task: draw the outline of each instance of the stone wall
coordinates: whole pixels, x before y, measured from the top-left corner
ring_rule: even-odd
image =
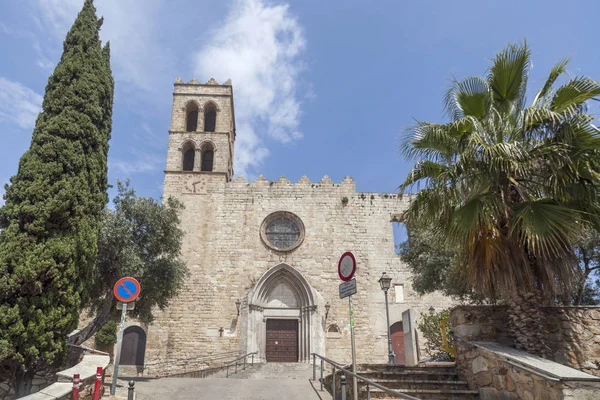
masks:
[[[600,377],[600,307],[594,306],[580,307],[545,307],[539,308],[543,316],[540,329],[544,330],[545,343],[550,349],[550,359],[557,362]],[[459,306],[451,310],[451,321],[453,332],[460,338],[467,341],[493,341],[509,346],[513,344],[509,336],[507,324],[508,319],[507,308],[502,306]]]
[[[37,392],[53,384],[57,380],[56,376],[54,372],[45,371],[41,371],[35,374],[32,384],[31,393]],[[17,398],[15,394],[14,390],[8,382],[0,382],[0,400],[13,400]]]
[[[526,400],[592,400],[597,399],[600,388],[600,384],[596,382],[560,381],[550,380],[509,364],[502,359],[487,351],[458,343],[457,348],[457,367],[462,377],[468,381],[470,388],[479,390],[481,400],[515,400],[519,399]]]
[[[339,362],[350,362],[350,336],[348,299],[340,299],[338,291],[337,262],[343,252],[352,250],[357,258],[358,266],[356,275],[358,292],[354,297],[356,342],[360,343],[356,359],[362,363],[386,362],[387,356],[387,334],[384,295],[377,282],[384,270],[393,278],[393,283],[404,283],[404,300],[396,299],[394,290],[390,291],[390,324],[402,320],[402,313],[410,308],[426,313],[430,307],[441,309],[453,305],[449,299],[439,294],[420,296],[413,291],[411,273],[395,252],[392,219],[406,208],[408,200],[395,194],[361,193],[356,191],[354,182],[350,177],[337,184],[326,177],[314,184],[305,177],[294,184],[283,178],[271,183],[261,176],[252,184],[239,177],[229,182],[209,175],[196,174],[165,174],[164,196],[174,195],[186,205],[180,220],[185,234],[182,254],[191,274],[180,296],[164,312],[157,312],[154,324],[149,326],[146,359],[150,375],[168,363],[169,368],[185,368],[188,359],[229,351],[248,349],[248,321],[252,321],[254,310],[249,308],[249,295],[264,274],[282,264],[288,265],[302,275],[314,292],[315,308],[310,310],[313,319],[311,349]],[[287,211],[299,216],[305,227],[304,242],[291,253],[279,253],[265,245],[259,235],[260,226],[267,216],[276,211]],[[330,325],[338,325],[340,332],[330,335],[325,334]],[[198,183],[193,192],[186,184],[191,179]],[[235,299],[242,299],[240,314],[236,310]],[[326,318],[325,303],[331,306]]]
[[[546,344],[551,350],[552,360],[567,365],[593,375],[600,376],[600,307],[542,307]]]
[[[358,292],[353,296],[357,359],[361,363],[387,362],[387,329],[384,296],[377,281],[385,270],[394,283],[404,285],[389,291],[391,325],[402,320],[402,312],[413,308],[417,316],[431,307],[438,310],[451,306],[453,302],[438,293],[419,297],[412,289],[412,275],[395,252],[392,221],[407,207],[409,199],[396,194],[358,193],[354,182],[349,176],[337,184],[326,176],[318,182],[312,182],[305,176],[293,184],[284,175],[275,181],[269,181],[261,175],[251,183],[240,177],[231,180],[235,123],[231,81],[220,85],[213,80],[201,85],[196,79],[185,84],[178,79],[175,86],[165,174],[163,198],[172,196],[185,203],[180,225],[184,232],[182,257],[191,273],[182,292],[164,311],[157,311],[154,323],[148,327],[145,373],[151,375],[188,371],[201,358],[226,352],[259,352],[258,361],[264,361],[267,319],[298,319],[299,361],[308,361],[311,352],[317,352],[341,363],[350,362],[350,319],[347,298],[339,299],[337,264],[343,252],[352,251],[357,259],[356,277]],[[289,251],[274,250],[261,235],[261,228],[266,218],[278,211],[295,215],[304,227],[301,244]],[[207,141],[215,145],[214,172],[182,171],[181,151],[191,140],[197,148]],[[218,106],[216,132],[204,132],[200,119],[197,132],[183,132],[187,105],[193,102],[201,109],[210,101]]]

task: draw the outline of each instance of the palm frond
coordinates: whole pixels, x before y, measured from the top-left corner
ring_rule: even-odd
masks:
[[[451,157],[456,148],[457,140],[450,136],[446,125],[432,124],[425,122],[419,122],[417,125],[409,129],[406,133],[402,149],[404,154],[409,158],[429,158],[435,160]]]
[[[413,185],[418,182],[425,179],[434,181],[439,182],[445,180],[446,173],[448,172],[448,167],[428,160],[423,160],[415,165],[405,181],[401,186],[402,191],[403,190],[408,187]]]
[[[493,93],[495,107],[505,114],[510,114],[512,111],[520,109],[524,101],[527,82],[527,78],[530,67],[530,56],[531,52],[526,43],[519,45],[510,44],[498,54],[493,60],[494,63],[488,74],[488,81]]]
[[[518,239],[522,246],[528,249],[532,255],[541,259],[552,260],[571,255],[572,245],[579,239],[583,230],[587,228],[584,224],[581,213],[577,210],[563,206],[550,199],[541,200],[527,201],[517,205],[514,210],[514,223],[510,230],[510,235],[514,235]]]
[[[586,101],[600,96],[600,83],[588,77],[577,77],[566,84],[558,88],[551,101],[550,109],[558,113],[562,113],[568,116],[575,115],[580,109]]]
[[[455,120],[459,119],[466,116],[470,116],[481,119],[487,116],[492,100],[489,86],[486,80],[479,77],[470,77],[460,81],[454,81],[451,87],[446,93],[444,102],[447,113]]]
[[[560,61],[553,66],[549,75],[543,87],[539,90],[534,99],[532,103],[532,107],[535,107],[540,99],[546,97],[549,93],[552,87],[560,75],[566,71],[566,67],[570,61],[570,56]]]

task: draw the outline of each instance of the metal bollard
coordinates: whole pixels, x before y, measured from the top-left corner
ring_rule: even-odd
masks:
[[[132,381],[129,381],[128,396],[128,400],[134,400],[134,387],[135,383],[132,379]]]
[[[102,386],[102,382],[103,368],[101,367],[97,367],[96,378],[94,389],[93,400],[99,400],[100,398]]]
[[[254,364],[254,353],[252,353],[252,364]]]
[[[316,380],[316,356],[314,352],[313,355],[313,381]]]
[[[344,373],[342,372],[340,377],[341,385],[341,398],[342,400],[346,400],[346,377]]]
[[[323,359],[321,359],[320,370],[320,390],[323,391],[323,367],[324,367],[323,363],[324,363]]]
[[[335,378],[335,366],[331,366],[333,367],[332,378],[332,398],[335,399],[336,399],[336,395]]]
[[[235,374],[237,374],[238,370],[238,362],[236,359],[235,364]]]
[[[243,370],[247,369],[246,368],[246,356],[244,356],[244,359]]]
[[[366,400],[370,400],[371,397],[370,392],[370,387],[368,383],[367,384],[367,389]]]
[[[72,399],[75,400],[79,400],[79,396],[80,378],[80,374],[74,374],[73,379]]]

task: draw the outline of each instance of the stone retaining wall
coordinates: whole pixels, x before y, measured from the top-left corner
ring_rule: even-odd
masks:
[[[600,307],[594,306],[584,307],[543,307],[539,309],[543,313],[542,324],[546,344],[550,349],[550,359],[564,365],[569,366],[593,375],[600,376]],[[508,346],[512,346],[507,324],[508,318],[506,306],[458,306],[451,310],[450,317],[453,331],[456,336],[466,341],[492,341]]]
[[[511,365],[491,353],[479,348],[472,348],[467,345],[458,343],[457,348],[457,367],[461,376],[467,380],[470,388],[480,390],[480,400],[494,400],[498,399],[507,400],[596,400],[600,384],[593,382],[561,381],[557,382],[549,380]]]
[[[31,394],[37,392],[49,386],[57,381],[55,373],[51,371],[42,371],[35,374],[32,384]],[[8,382],[0,382],[0,400],[13,400],[17,398],[15,394],[14,389]]]

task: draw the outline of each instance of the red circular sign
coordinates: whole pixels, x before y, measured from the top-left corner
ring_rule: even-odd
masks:
[[[140,286],[139,282],[135,279],[130,277],[125,277],[120,279],[115,283],[113,291],[114,294],[117,299],[122,302],[130,302],[134,300],[139,296],[140,290]]]
[[[348,281],[352,279],[355,273],[356,269],[356,260],[354,256],[351,252],[345,252],[340,258],[338,265],[338,275],[342,281]]]

